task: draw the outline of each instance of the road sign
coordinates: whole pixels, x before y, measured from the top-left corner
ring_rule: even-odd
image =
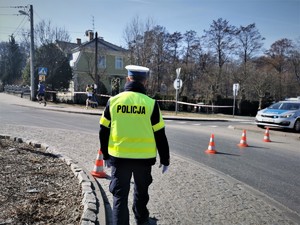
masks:
[[[48,68],[43,67],[39,67],[38,70],[38,75],[45,75],[46,77],[48,70]]]
[[[238,91],[239,89],[239,83],[234,83],[233,86],[233,91]]]
[[[39,75],[39,81],[45,81],[45,75]]]
[[[182,68],[177,68],[176,71],[177,78],[179,78],[180,73],[181,69]]]
[[[176,90],[176,98],[175,111],[177,116],[178,106],[177,107],[178,103],[177,105],[178,99],[178,89],[182,87],[182,80],[180,79],[179,78],[180,73],[181,69],[182,68],[177,68],[176,71],[177,79],[175,79],[174,83],[174,87]]]
[[[175,79],[174,84],[174,88],[177,90],[181,88],[182,86],[182,80],[180,79]]]
[[[235,114],[235,100],[238,93],[239,87],[239,83],[234,83],[233,86],[233,95],[234,99],[233,104],[233,118]]]
[[[235,97],[238,93],[239,89],[239,83],[234,83],[233,86],[233,94]]]

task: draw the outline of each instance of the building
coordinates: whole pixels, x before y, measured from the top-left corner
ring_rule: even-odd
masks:
[[[95,38],[93,31],[87,31],[88,41],[84,43],[81,43],[81,39],[77,39],[77,43],[57,42],[57,46],[63,51],[70,60],[70,65],[73,71],[73,81],[72,87],[74,92],[80,92],[85,91],[87,84],[97,84],[97,93],[114,95],[122,91],[126,80],[127,72],[125,68],[129,61],[129,51],[106,41],[101,37],[98,38],[96,32]]]

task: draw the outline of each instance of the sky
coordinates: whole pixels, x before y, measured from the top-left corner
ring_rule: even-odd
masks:
[[[126,46],[124,38],[124,30],[137,16],[143,24],[149,19],[153,20],[155,24],[165,27],[166,31],[170,33],[179,32],[184,33],[191,30],[196,31],[198,36],[202,36],[205,30],[209,30],[211,24],[215,21],[220,18],[227,20],[229,24],[237,27],[244,26],[254,23],[264,39],[264,48],[269,49],[272,43],[283,38],[287,38],[293,40],[300,39],[300,0],[0,0],[0,41],[9,41],[9,35],[14,34],[17,40],[21,37],[21,28],[30,29],[30,23],[27,16],[22,15],[18,15],[19,8],[13,8],[13,6],[24,6],[33,5],[34,17],[34,25],[43,20],[50,21],[53,27],[63,28],[70,33],[71,42],[76,42],[76,38],[81,38],[83,42],[87,40],[85,33],[86,30],[94,30],[100,37],[109,42],[119,46]]]

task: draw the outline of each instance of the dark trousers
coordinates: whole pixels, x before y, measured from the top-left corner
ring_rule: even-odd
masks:
[[[129,225],[128,195],[130,190],[130,183],[132,175],[134,179],[134,185],[133,204],[132,208],[134,213],[137,224],[141,224],[147,221],[149,217],[149,212],[147,208],[147,204],[149,200],[148,190],[149,186],[152,182],[151,170],[151,166],[147,165],[131,163],[126,163],[116,166],[112,166],[111,175],[111,180],[109,188],[111,193],[113,194],[113,225]]]

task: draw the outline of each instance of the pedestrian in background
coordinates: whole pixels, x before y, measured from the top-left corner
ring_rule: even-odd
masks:
[[[38,85],[38,89],[37,92],[38,90],[37,98],[40,105],[43,101],[45,107],[47,105],[45,97],[45,93],[46,89],[44,84],[41,80]]]
[[[145,67],[130,65],[125,67],[128,71],[127,83],[125,85],[125,91],[115,96],[110,98],[100,120],[100,125],[99,138],[104,161],[106,166],[111,168],[111,180],[109,188],[113,196],[113,225],[129,225],[128,195],[130,190],[130,182],[132,175],[134,179],[134,192],[132,209],[134,213],[136,221],[138,225],[150,224],[149,217],[149,212],[147,208],[147,204],[149,200],[148,188],[152,182],[151,170],[156,161],[157,150],[160,158],[160,166],[162,166],[162,173],[166,172],[168,168],[170,159],[168,142],[165,132],[165,125],[158,105],[156,101],[146,95],[145,83],[149,75],[149,69]]]
[[[86,102],[86,109],[88,109],[89,104],[91,101],[93,94],[93,87],[91,85],[87,85],[86,90],[87,97]]]
[[[96,95],[97,91],[97,86],[96,84],[92,84],[91,86],[93,90],[93,92],[91,100],[91,107],[94,108],[98,107],[98,103]]]

